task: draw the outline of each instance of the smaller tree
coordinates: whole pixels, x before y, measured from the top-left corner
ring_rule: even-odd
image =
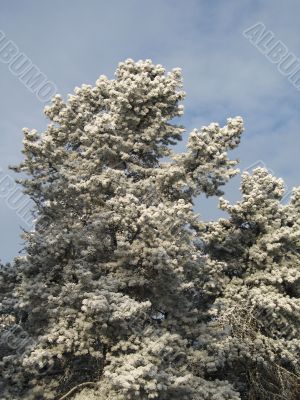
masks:
[[[295,189],[288,205],[280,204],[284,193],[284,182],[272,176],[264,169],[254,169],[253,176],[245,172],[242,177],[242,200],[233,205],[221,198],[220,208],[229,213],[230,219],[221,218],[218,222],[209,223],[205,234],[206,250],[213,259],[227,263],[223,273],[230,278],[221,296],[217,298],[211,313],[216,318],[213,323],[208,324],[208,330],[228,328],[226,336],[217,337],[216,341],[207,343],[207,350],[214,360],[213,367],[217,376],[227,377],[241,393],[246,393],[249,398],[271,400],[280,399],[298,400],[300,385],[300,262],[299,256],[300,244],[300,188]]]

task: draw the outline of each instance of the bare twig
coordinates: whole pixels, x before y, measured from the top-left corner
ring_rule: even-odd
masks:
[[[57,400],[63,400],[67,398],[67,397],[73,393],[78,389],[86,386],[91,386],[89,385],[95,386],[96,384],[96,382],[85,382],[83,383],[82,383],[74,387],[68,392],[60,398]]]

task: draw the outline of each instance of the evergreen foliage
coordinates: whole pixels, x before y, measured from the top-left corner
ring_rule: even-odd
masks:
[[[76,89],[65,103],[58,94],[44,111],[50,122],[45,132],[24,129],[24,161],[13,169],[28,176],[19,181],[35,204],[35,228],[24,234],[26,255],[15,258],[13,266],[3,266],[0,271],[1,300],[1,399],[10,400],[72,399],[77,400],[184,400],[297,399],[299,368],[299,315],[300,307],[299,228],[300,190],[296,189],[289,205],[279,203],[284,191],[282,182],[261,169],[255,170],[253,175],[243,174],[242,200],[233,206],[221,199],[220,207],[229,213],[229,218],[205,224],[193,210],[194,200],[199,194],[222,196],[221,186],[238,173],[235,160],[230,160],[226,152],[238,146],[243,129],[242,117],[230,118],[224,128],[215,123],[190,132],[186,152],[174,153],[171,146],[180,140],[185,128],[170,121],[183,114],[182,75],[178,67],[167,73],[165,69],[149,60],[135,62],[129,59],[119,64],[113,80],[101,75],[94,86],[86,85]]]

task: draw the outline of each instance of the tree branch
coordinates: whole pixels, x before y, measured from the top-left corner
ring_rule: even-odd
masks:
[[[95,386],[96,384],[96,382],[86,382],[82,383],[74,387],[68,392],[57,400],[63,400],[67,398],[67,397],[73,393],[78,389],[86,386],[91,386],[89,385]]]

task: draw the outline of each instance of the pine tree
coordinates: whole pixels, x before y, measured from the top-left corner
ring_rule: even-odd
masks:
[[[230,278],[223,292],[216,300],[211,312],[214,321],[208,323],[204,330],[209,338],[202,343],[213,360],[214,374],[235,383],[235,387],[249,399],[273,400],[280,399],[298,400],[300,391],[300,262],[299,256],[300,244],[300,188],[295,189],[288,205],[282,204],[282,200],[285,190],[283,180],[272,177],[266,169],[256,168],[251,176],[245,172],[242,177],[242,200],[231,206],[228,201],[221,199],[220,208],[229,213],[230,218],[208,224],[204,239],[206,251],[214,260],[226,263],[224,274]],[[228,328],[226,336],[219,336],[213,343],[209,334],[214,330],[224,330],[224,326]]]
[[[227,151],[238,145],[243,128],[241,117],[228,119],[228,124],[222,128],[216,123],[190,133],[186,153],[175,154],[170,147],[180,139],[186,129],[169,121],[183,114],[183,98],[181,70],[177,68],[167,73],[161,65],[155,65],[149,60],[135,62],[129,58],[118,66],[113,80],[101,75],[94,88],[88,84],[76,89],[65,103],[58,94],[44,112],[51,121],[44,133],[24,128],[24,161],[13,169],[28,175],[19,181],[35,204],[35,228],[24,234],[26,255],[15,258],[13,266],[16,278],[12,292],[1,299],[2,313],[10,312],[17,325],[30,340],[23,352],[8,348],[9,355],[2,358],[3,399],[57,399],[64,398],[114,400],[178,399],[239,400],[239,394],[228,381],[208,374],[198,361],[211,357],[196,346],[200,331],[210,317],[210,306],[227,282],[223,275],[224,263],[213,260],[202,251],[197,235],[204,226],[193,210],[193,199],[202,192],[209,196],[222,194],[220,187],[238,172],[235,168],[236,162],[227,158]]]
[[[295,189],[289,204],[283,206],[284,183],[261,169],[255,170],[252,176],[246,173],[242,178],[242,200],[233,206],[222,198],[219,205],[230,216],[205,225],[193,211],[193,200],[200,194],[221,196],[220,187],[238,172],[235,168],[236,162],[227,158],[227,151],[238,146],[243,127],[241,118],[228,119],[228,125],[222,128],[216,123],[190,133],[186,153],[175,154],[170,146],[180,140],[185,129],[168,121],[183,114],[183,106],[179,103],[183,98],[181,71],[175,68],[167,74],[162,66],[153,64],[150,60],[135,62],[127,60],[120,64],[112,81],[101,75],[95,87],[83,85],[65,103],[58,95],[44,112],[51,122],[44,133],[24,129],[24,161],[13,169],[29,176],[19,181],[34,202],[36,219],[34,230],[24,234],[26,255],[15,258],[13,266],[7,265],[0,268],[1,342],[0,350],[2,377],[0,388],[1,399],[49,399],[104,400],[189,399],[193,400],[278,399],[297,400],[299,391],[299,322],[300,272],[299,263],[300,189]]]

